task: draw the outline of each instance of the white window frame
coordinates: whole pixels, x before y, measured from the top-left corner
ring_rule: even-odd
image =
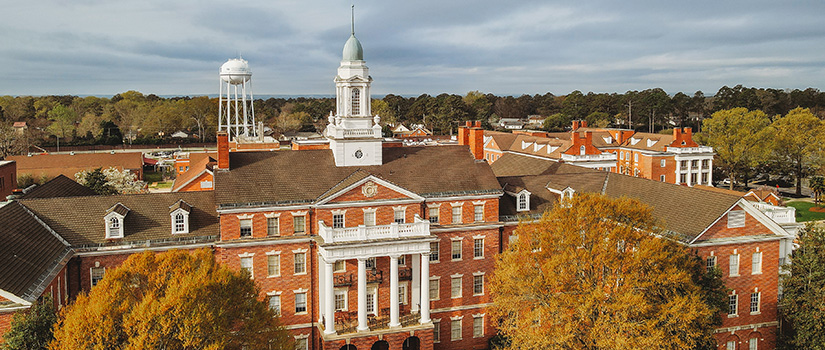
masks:
[[[763,262],[762,252],[757,250],[757,251],[752,254],[752,272],[751,272],[753,275],[758,274],[762,274],[762,260]]]
[[[307,295],[307,291],[302,289],[298,289],[300,290],[294,291],[294,301],[295,313],[296,315],[307,314],[308,306]],[[302,296],[303,298],[303,311],[299,311],[298,307],[299,305],[299,297]]]
[[[474,212],[474,222],[484,222],[484,204],[474,204],[473,208]]]
[[[100,267],[98,262],[96,262],[94,267],[90,267],[90,286],[93,287],[95,286],[105,277],[106,269],[105,267]],[[100,279],[96,282],[95,281],[95,270],[102,271],[100,275]]]
[[[409,282],[400,282],[398,286],[398,291],[399,305],[408,305],[409,303]]]
[[[366,309],[367,314],[377,315],[378,305],[378,289],[375,287],[368,287],[367,290],[367,311]],[[369,296],[372,296],[372,302],[370,302]],[[372,310],[369,308],[372,307]]]
[[[485,237],[481,236],[483,237],[473,237],[473,259],[476,260],[484,259],[484,257]],[[479,247],[479,242],[480,244],[480,250]]]
[[[243,218],[239,219],[239,237],[253,237],[254,233],[254,223],[252,218],[248,218]],[[244,235],[244,231],[247,227],[249,231],[249,235]],[[244,225],[248,223],[248,226]]]
[[[306,263],[306,257],[307,255],[305,251],[293,251],[293,275],[303,275],[307,274]],[[301,270],[303,271],[299,271],[298,256],[301,256],[303,261],[301,265]]]
[[[750,314],[752,315],[756,315],[761,314],[761,292],[758,291],[758,289],[755,289],[753,293],[751,293],[749,303],[750,303],[749,308]],[[754,300],[754,296],[755,298],[757,300]],[[755,309],[754,311],[754,307],[755,305]]]
[[[666,176],[664,175],[660,175],[660,180],[661,182],[665,182],[666,180]]]
[[[661,159],[660,162],[660,167],[664,168],[665,166],[666,168],[666,159]]]
[[[484,284],[485,280],[484,275],[485,273],[481,272],[477,272],[473,274],[473,296],[480,296],[485,294],[485,288]],[[481,292],[480,293],[476,291],[476,286],[477,286],[476,282],[480,279]]]
[[[267,227],[267,236],[280,236],[280,220],[279,215],[265,215],[266,219]],[[274,226],[273,224],[274,221]]]
[[[454,224],[462,224],[463,214],[462,206],[463,207],[461,203],[457,203],[459,204],[452,204],[451,209],[451,223]]]
[[[463,327],[462,322],[463,316],[453,316],[455,317],[451,317],[451,341],[457,341],[462,340],[463,336]],[[456,332],[457,331],[458,335],[456,338]],[[456,325],[458,325],[457,329],[456,329]]]
[[[402,224],[406,223],[406,206],[400,206],[398,207],[393,207],[394,210],[393,215],[393,222],[400,224]]]
[[[462,298],[463,294],[463,275],[461,274],[450,275],[451,279],[451,286],[450,284],[451,292],[451,299],[455,299]]]
[[[346,272],[346,261],[344,260],[338,260],[333,263],[333,272],[336,273]]]
[[[473,338],[479,338],[484,337],[484,318],[485,314],[473,314]],[[480,321],[480,331],[477,331],[477,321]]]
[[[428,220],[433,224],[439,224],[440,211],[440,207],[439,205],[435,205],[433,206],[429,206],[428,209]],[[432,214],[435,213],[435,215]]]
[[[335,288],[333,294],[333,304],[335,311],[348,311],[348,288]],[[339,302],[342,304],[339,308]]]
[[[366,268],[370,269],[374,269],[377,268],[377,262],[375,257],[370,257],[365,260],[365,264]]]
[[[365,208],[364,210],[363,208],[364,216],[363,222],[364,226],[372,226],[376,225],[376,212],[377,208]]]
[[[436,343],[440,343],[441,341],[441,327],[440,322],[441,324],[441,319],[432,319],[434,327],[433,330],[433,342]]]
[[[529,211],[530,209],[530,192],[526,191],[527,190],[523,190],[518,193],[516,197],[517,205],[517,211]]]
[[[332,213],[332,228],[342,228],[346,227],[346,210],[333,210]]]
[[[180,209],[176,209],[170,213],[170,215],[172,226],[172,234],[184,234],[189,233],[189,214],[186,210]],[[182,222],[178,222],[178,218],[180,216]]]
[[[726,343],[726,350],[736,350],[737,345],[736,347],[737,342],[734,340],[728,340]]]
[[[292,222],[293,230],[293,234],[307,234],[307,229],[306,225],[307,221],[306,218],[307,212],[292,212],[293,220],[293,224]],[[300,231],[298,230],[299,226],[296,224],[300,221],[301,223],[300,227],[303,229]]]
[[[710,272],[711,268],[716,268],[717,266],[717,257],[713,255],[711,255],[706,258],[706,268],[708,272],[709,270]]]
[[[428,292],[429,300],[433,301],[438,300],[440,300],[440,277],[438,276],[431,276],[429,280],[428,287]],[[433,291],[435,291],[435,295],[433,295]],[[433,286],[434,284],[435,288],[433,290]]]
[[[277,277],[281,276],[281,257],[280,252],[273,252],[271,253],[267,253],[267,277]],[[274,258],[278,264],[274,264],[276,272],[273,275],[272,260]]]
[[[282,311],[282,300],[281,298],[282,292],[278,291],[272,291],[274,292],[267,293],[268,298],[267,303],[269,309],[274,311],[276,315],[280,316]],[[273,298],[277,298],[277,309],[273,309],[273,304],[272,302]]]
[[[455,238],[451,239],[451,251],[450,258],[451,256],[451,261],[458,261],[463,260],[463,239],[459,238]],[[456,250],[456,242],[458,245],[458,250]],[[457,258],[456,256],[456,251],[458,256]]]
[[[434,242],[430,242],[430,250],[429,259],[428,259],[430,263],[438,263],[440,260],[440,241],[436,241]],[[435,250],[433,250],[433,247],[435,247]]]
[[[125,216],[119,214],[113,211],[108,214],[104,216],[106,238],[111,239],[124,238],[124,220]]]
[[[240,256],[240,260],[239,262],[241,271],[242,270],[247,270],[249,273],[251,279],[254,279],[254,259],[253,254],[241,254]],[[244,266],[246,262],[248,262],[248,266]]]
[[[740,257],[737,251],[735,250],[734,249],[734,253],[730,255],[729,260],[729,276],[732,277],[740,276],[739,271],[740,273]]]
[[[750,338],[748,342],[749,350],[758,350],[758,338]]]
[[[728,317],[737,317],[738,315],[738,295],[737,295],[735,290],[729,295],[728,306],[729,308]],[[735,308],[733,309],[734,313],[731,313],[731,307]]]

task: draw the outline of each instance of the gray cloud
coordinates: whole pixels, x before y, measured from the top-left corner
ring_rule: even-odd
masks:
[[[661,87],[670,93],[702,90],[711,94],[724,84],[784,88],[818,87],[825,78],[825,27],[820,24],[825,5],[822,1],[777,2],[773,1],[698,1],[677,3],[658,1],[598,1],[586,2],[528,1],[506,2],[487,0],[464,2],[426,0],[408,2],[366,0],[356,4],[356,30],[375,81],[373,91],[378,94],[464,93],[472,89],[501,94],[568,93],[573,90],[611,92]],[[67,2],[51,1],[9,3],[0,16],[0,94],[113,94],[132,89],[158,94],[216,94],[218,67],[227,59],[241,54],[252,64],[255,94],[332,94],[332,82],[349,29],[349,5],[334,1],[248,1],[231,3],[195,0],[123,2],[87,0]]]

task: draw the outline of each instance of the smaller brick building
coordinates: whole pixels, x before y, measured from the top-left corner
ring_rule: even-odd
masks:
[[[0,201],[4,201],[6,197],[12,194],[13,190],[17,188],[17,176],[16,172],[17,164],[14,160],[0,160]]]

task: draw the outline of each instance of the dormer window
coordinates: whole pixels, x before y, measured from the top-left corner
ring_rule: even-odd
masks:
[[[583,144],[581,147],[580,145],[580,155],[585,155],[586,153],[586,148]]]
[[[170,207],[171,229],[172,234],[184,234],[190,232],[189,219],[189,215],[192,209],[191,205],[182,200],[178,200],[177,202]]]
[[[517,211],[529,211],[529,208],[530,192],[524,190],[520,192],[516,195],[517,200]]]
[[[118,203],[108,209],[104,217],[106,238],[111,239],[124,238],[124,220],[130,209],[125,206],[121,203]]]

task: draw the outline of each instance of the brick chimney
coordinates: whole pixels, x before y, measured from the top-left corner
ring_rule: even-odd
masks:
[[[217,169],[229,170],[229,146],[228,135],[226,131],[219,131],[217,134],[217,147],[218,151],[217,158]]]
[[[572,131],[573,131],[577,130],[580,126],[580,122],[577,120],[573,120],[572,123]]]
[[[681,131],[683,131],[679,128],[674,128],[673,131],[673,135],[674,141],[679,140],[681,140]]]
[[[484,159],[484,155],[483,144],[484,140],[483,133],[484,131],[481,127],[481,122],[476,120],[469,130],[469,143],[470,149],[473,154],[475,159],[478,160]]]
[[[582,120],[581,123],[581,127],[586,128],[588,127],[587,122],[586,120]]]
[[[469,129],[472,125],[472,121],[466,121],[465,125],[459,126],[458,129],[458,139],[459,145],[469,145]]]

